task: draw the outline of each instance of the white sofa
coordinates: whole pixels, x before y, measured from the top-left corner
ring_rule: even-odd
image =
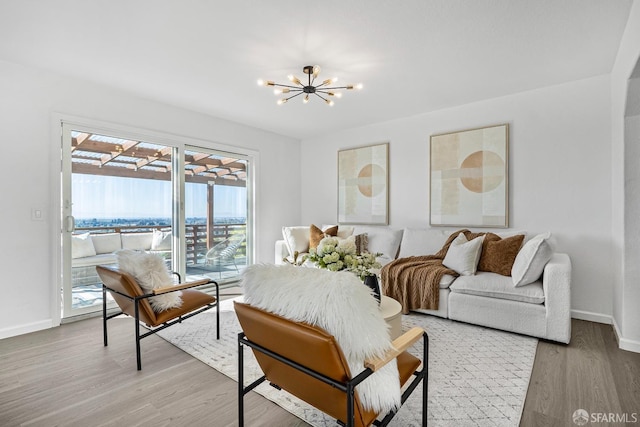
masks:
[[[157,253],[170,260],[171,250],[171,240],[172,236],[170,231],[153,230],[152,232],[109,233],[99,234],[82,233],[72,236],[72,286],[77,286],[101,283],[94,266],[101,265],[117,264],[117,257],[115,252],[121,249],[137,250]]]
[[[571,271],[572,267],[568,254],[553,253],[552,258],[546,263],[541,278],[526,286],[515,287],[511,277],[489,272],[478,272],[474,275],[456,277],[445,275],[440,284],[439,310],[414,310],[423,313],[565,343],[570,342],[571,332],[570,301]],[[455,230],[406,228],[402,230],[395,230],[385,227],[364,227],[356,226],[353,230],[354,234],[367,233],[369,238],[369,251],[384,253],[381,262],[385,264],[396,258],[434,254],[440,250],[448,238]],[[289,249],[289,242],[282,240],[275,243],[275,264],[283,263],[283,258],[290,256]],[[514,231],[495,232],[502,237],[518,234],[526,234],[525,242],[531,238],[534,234]],[[304,227],[299,227],[299,237],[303,235]],[[283,236],[287,235],[283,227]]]
[[[403,230],[396,230],[385,227],[361,226],[339,226],[338,233],[338,237],[346,237],[366,233],[368,237],[368,250],[372,253],[380,253],[383,254],[376,259],[383,265],[384,265],[397,258],[402,238]],[[295,226],[291,227],[283,227],[283,240],[276,241],[275,246],[275,264],[283,264],[285,258],[292,259],[293,252],[297,251],[300,255],[308,252],[309,246],[309,240],[310,226]],[[323,224],[320,228],[324,230],[332,226]]]

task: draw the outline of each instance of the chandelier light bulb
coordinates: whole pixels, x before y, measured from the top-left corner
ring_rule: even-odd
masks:
[[[325,101],[329,106],[333,106],[334,105],[334,101],[327,99]]]
[[[304,98],[303,99],[303,103],[305,103],[305,104],[309,102],[309,94],[306,94]]]
[[[277,95],[285,93],[289,93],[290,91],[290,89],[288,88],[283,88],[281,89],[274,89],[274,94]]]
[[[312,74],[315,79],[320,72],[320,67],[319,65],[315,65],[313,68],[313,72]]]
[[[288,75],[288,79],[292,82],[296,84],[301,84],[301,81],[296,77],[292,75]]]
[[[281,105],[287,102],[288,100],[288,98],[284,98],[277,101],[278,106],[279,105]]]

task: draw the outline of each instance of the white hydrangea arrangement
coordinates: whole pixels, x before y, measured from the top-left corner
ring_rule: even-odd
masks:
[[[366,276],[374,274],[369,270],[376,268],[381,268],[381,264],[376,261],[377,256],[382,255],[377,253],[367,253],[357,254],[355,242],[353,238],[341,239],[334,237],[325,237],[319,243],[317,248],[310,249],[307,259],[312,262],[318,267],[334,271],[346,270],[355,273],[362,281]]]

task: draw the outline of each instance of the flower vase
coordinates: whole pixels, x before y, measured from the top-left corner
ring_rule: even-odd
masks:
[[[381,294],[380,288],[378,280],[377,275],[373,274],[374,275],[369,275],[365,276],[364,281],[363,281],[366,286],[373,290],[373,295],[377,302],[380,304]]]

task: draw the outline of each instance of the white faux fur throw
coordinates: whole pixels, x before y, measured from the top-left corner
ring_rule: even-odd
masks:
[[[156,254],[135,251],[125,249],[116,252],[118,262],[118,266],[121,271],[131,274],[136,280],[144,292],[149,293],[158,288],[173,285],[173,281],[162,258]],[[152,309],[156,312],[161,312],[171,308],[176,308],[182,305],[181,291],[176,291],[148,298]]]
[[[320,327],[333,335],[340,346],[348,362],[353,378],[364,369],[364,360],[369,357],[380,357],[392,347],[387,325],[375,300],[371,295],[371,290],[363,284],[357,276],[349,272],[332,272],[322,269],[299,267],[288,265],[251,265],[244,271],[242,284],[246,303],[295,321],[299,321]],[[356,388],[364,407],[380,413],[385,413],[400,406],[401,395],[397,362],[393,360],[368,378]]]

